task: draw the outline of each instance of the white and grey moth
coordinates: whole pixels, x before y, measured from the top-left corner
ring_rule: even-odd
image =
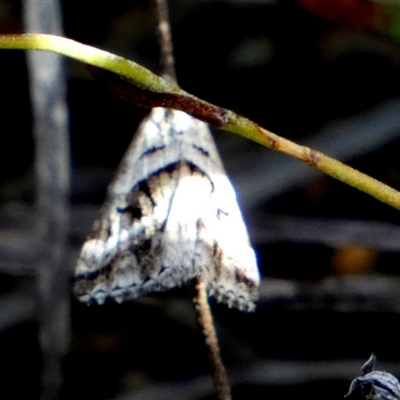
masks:
[[[183,112],[162,108],[154,108],[141,125],[122,161],[116,176],[109,188],[105,204],[91,234],[84,243],[76,268],[75,292],[81,301],[103,303],[108,296],[119,302],[152,292],[173,288],[196,278],[202,279],[206,285],[208,293],[229,306],[251,311],[258,294],[259,276],[256,260],[236,198],[234,190],[226,175],[207,125]]]

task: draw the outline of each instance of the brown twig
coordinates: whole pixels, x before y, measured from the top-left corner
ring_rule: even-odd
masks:
[[[170,29],[168,8],[166,0],[155,0],[156,4],[157,13],[158,19],[159,38],[161,53],[161,61],[164,68],[164,73],[168,79],[174,82],[177,82],[176,74],[175,69],[175,64],[173,52],[173,46],[172,42]]]
[[[202,332],[204,336],[212,368],[212,373],[218,396],[220,400],[231,400],[231,391],[228,379],[224,365],[220,355],[219,347],[212,316],[208,302],[208,298],[205,284],[201,279],[197,279],[194,285],[194,290],[193,303],[194,301],[198,321]],[[164,75],[173,82],[176,82],[176,76],[174,64],[173,48],[170,29],[168,10],[166,0],[156,0],[157,12],[159,24],[159,38],[161,50],[161,58],[164,69]]]
[[[212,316],[208,301],[208,298],[204,282],[199,279],[195,282],[194,287],[195,293],[193,297],[197,318],[202,330],[208,350],[209,358],[212,366],[214,383],[216,387],[219,399],[222,400],[228,400],[232,399],[230,386],[225,368],[221,356]]]

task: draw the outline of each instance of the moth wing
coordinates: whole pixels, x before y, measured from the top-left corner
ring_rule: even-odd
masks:
[[[260,278],[255,253],[251,246],[246,227],[241,212],[239,208],[235,191],[224,169],[211,134],[207,124],[193,118],[193,132],[192,137],[196,137],[196,145],[206,150],[207,156],[196,160],[196,164],[204,173],[212,185],[210,196],[207,209],[202,216],[201,222],[198,227],[200,239],[198,252],[208,255],[209,249],[213,248],[212,267],[202,266],[203,278],[207,285],[210,294],[219,301],[242,310],[250,311],[254,309],[254,303],[257,299]]]
[[[107,297],[112,297],[118,301],[135,297],[143,292],[143,283],[151,280],[151,276],[161,269],[161,257],[157,255],[162,244],[163,228],[168,215],[169,206],[178,178],[170,174],[165,167],[176,163],[181,155],[176,153],[177,141],[170,133],[171,127],[170,120],[172,115],[165,109],[157,108],[152,110],[139,127],[121,162],[113,181],[109,186],[105,203],[102,208],[99,219],[95,222],[92,233],[84,243],[75,270],[75,293],[81,301],[103,303]],[[173,146],[175,154],[164,150]]]

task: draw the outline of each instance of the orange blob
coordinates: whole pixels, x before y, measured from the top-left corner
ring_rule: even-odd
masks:
[[[331,260],[331,267],[334,273],[339,275],[356,274],[366,273],[370,272],[374,268],[378,254],[375,250],[370,249],[361,247],[347,247],[340,249],[336,250]]]

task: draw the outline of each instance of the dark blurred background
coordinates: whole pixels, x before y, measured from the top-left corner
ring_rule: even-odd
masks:
[[[233,399],[258,399],[271,398],[340,399],[373,350],[379,359],[378,368],[400,375],[398,332],[400,325],[399,212],[296,161],[231,134],[215,131],[215,138],[228,173],[236,187],[263,275],[257,312],[248,315],[212,302],[223,357],[233,385]],[[278,134],[331,155],[396,188],[400,188],[400,81],[399,10],[396,5],[355,1],[169,1],[178,80],[183,89],[199,97],[242,114]],[[67,345],[62,365],[61,399],[215,399],[206,353],[187,291],[183,289],[121,305],[88,306],[78,303],[70,291],[64,315]],[[0,150],[0,362],[2,370],[2,398],[44,399],[40,370],[46,361],[40,342],[41,325],[37,276],[40,267],[36,229],[33,119],[25,51],[0,51],[1,123]],[[65,59],[71,152],[70,219],[67,247],[62,257],[70,279],[79,250],[103,201],[106,188],[136,128],[147,112],[121,101],[93,80],[82,64]],[[61,3],[65,36],[130,58],[158,73],[160,67],[154,8],[152,1],[126,1],[103,2],[67,0]],[[0,0],[0,33],[20,33],[24,31],[20,2]]]

